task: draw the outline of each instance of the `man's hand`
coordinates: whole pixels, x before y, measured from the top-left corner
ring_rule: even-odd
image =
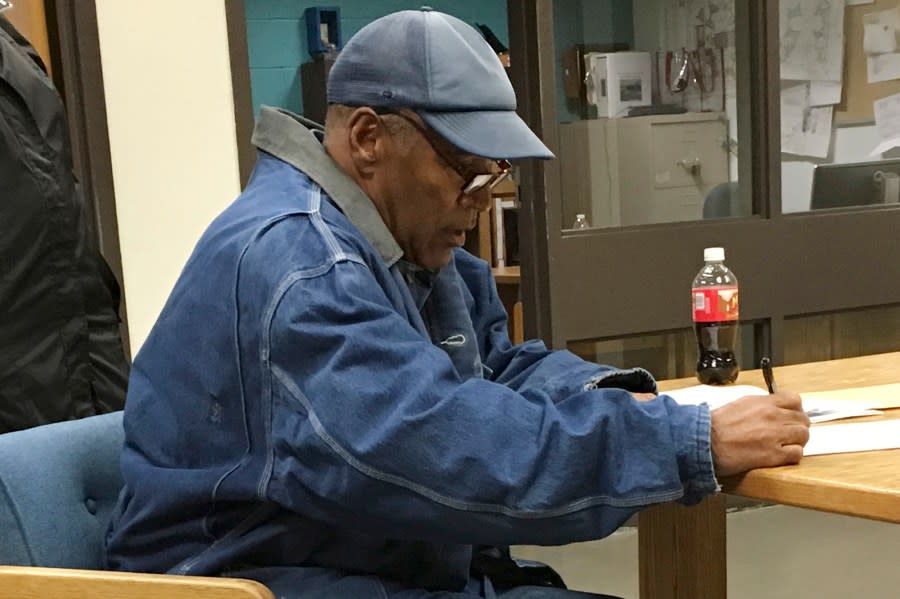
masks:
[[[729,476],[755,468],[798,463],[802,457],[803,447],[809,439],[809,419],[803,411],[800,395],[792,393],[779,392],[768,396],[747,396],[725,405],[711,412],[711,443],[715,462],[714,466],[717,476]]]

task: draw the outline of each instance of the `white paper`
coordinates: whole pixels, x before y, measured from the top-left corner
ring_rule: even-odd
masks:
[[[864,51],[867,55],[890,53],[895,52],[897,48],[896,39],[896,30],[885,24],[868,24],[864,26]]]
[[[900,408],[900,383],[888,383],[886,384],[850,388],[846,389],[837,389],[821,391],[803,392],[804,401],[817,401],[833,402],[838,401],[880,409]]]
[[[881,25],[895,30],[900,30],[900,8],[893,8],[891,9],[867,13],[863,17],[863,25]]]
[[[878,146],[872,151],[872,155],[880,154],[892,148],[900,145],[900,94],[895,94],[875,101],[873,105],[876,128],[880,141]]]
[[[883,421],[850,423],[811,427],[809,440],[804,449],[804,456],[900,448],[900,420],[895,419]]]
[[[782,0],[780,4],[780,24],[781,78],[791,80],[817,80],[840,81],[842,76],[844,35],[843,28],[844,4],[830,0]]]
[[[713,410],[744,396],[753,395],[768,395],[767,390],[751,385],[725,385],[721,386],[705,385],[695,385],[685,388],[664,392],[678,403],[684,405],[695,405],[706,404]]]
[[[900,79],[900,53],[890,53],[886,54],[874,55],[867,57],[867,79],[868,83],[873,83],[896,79]]]
[[[875,0],[846,0],[846,4],[847,6],[858,5],[873,4]]]
[[[810,419],[811,423],[817,423],[857,417],[882,414],[882,412],[863,402],[840,400],[826,400],[809,398],[803,396],[802,401],[803,407]]]
[[[785,153],[822,158],[826,158],[829,152],[832,132],[833,106],[810,106],[810,86],[806,83],[784,87],[781,92],[781,150]]]
[[[813,107],[839,104],[841,100],[842,86],[841,82],[825,81],[810,81],[808,84],[809,88],[808,97],[808,105]]]
[[[769,395],[766,389],[751,385],[725,385],[721,386],[705,385],[696,385],[671,391],[663,393],[682,405],[694,405],[707,404],[711,410],[715,410],[744,396],[765,396]],[[801,401],[812,423],[830,421],[861,416],[882,414],[882,412],[872,409],[872,405],[855,401],[821,399],[812,397]]]

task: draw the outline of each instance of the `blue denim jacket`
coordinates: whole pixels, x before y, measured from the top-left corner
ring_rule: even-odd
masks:
[[[210,574],[264,566],[323,568],[381,577],[419,588],[458,590],[466,584],[474,545],[558,544],[604,537],[642,506],[673,500],[693,503],[716,488],[709,447],[709,414],[706,407],[681,407],[665,396],[637,403],[628,391],[654,391],[656,382],[642,369],[621,371],[587,362],[566,351],[549,351],[538,341],[512,346],[507,335],[506,316],[487,264],[460,250],[449,265],[436,273],[421,272],[403,262],[400,250],[368,198],[332,162],[315,136],[290,114],[265,107],[254,138],[261,154],[246,190],[204,233],[133,365],[125,411],[126,442],[121,462],[125,483],[108,535],[107,560],[114,569]]]

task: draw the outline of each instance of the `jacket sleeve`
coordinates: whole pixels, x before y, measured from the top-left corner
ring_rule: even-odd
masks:
[[[623,389],[574,390],[557,386],[557,396],[530,384],[526,392],[486,379],[459,380],[446,354],[416,332],[392,307],[366,266],[345,260],[324,273],[319,270],[292,278],[273,303],[263,354],[272,394],[273,474],[266,490],[269,497],[282,505],[327,522],[353,526],[389,537],[449,542],[508,544],[555,544],[604,537],[642,506],[678,499],[694,501],[715,489],[709,446],[709,413],[705,407],[681,407],[665,396],[650,402],[636,402]],[[552,353],[537,362],[555,359]]]
[[[560,400],[580,391],[597,388],[618,388],[633,392],[656,392],[656,384],[652,374],[641,368],[623,370],[586,361],[565,350],[548,350],[542,341],[533,340],[514,346],[508,336],[506,311],[497,293],[496,283],[486,262],[458,251],[455,264],[463,282],[473,324],[478,340],[483,363],[486,367],[486,377],[528,395],[533,394],[544,395],[552,401]]]

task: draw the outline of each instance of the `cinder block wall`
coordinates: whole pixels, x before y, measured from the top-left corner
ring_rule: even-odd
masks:
[[[309,60],[304,12],[306,8],[313,6],[339,7],[340,11],[342,35],[344,41],[372,20],[394,11],[420,8],[424,2],[405,0],[343,0],[324,3],[307,0],[246,0],[245,5],[249,57],[254,114],[258,113],[260,104],[279,106],[302,115],[303,109],[299,66]],[[433,0],[425,3],[436,10],[451,14],[471,24],[478,22],[488,25],[503,43],[508,45],[506,0]]]

